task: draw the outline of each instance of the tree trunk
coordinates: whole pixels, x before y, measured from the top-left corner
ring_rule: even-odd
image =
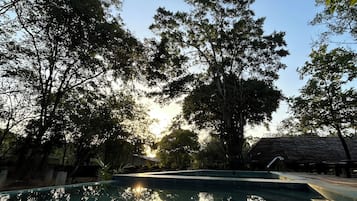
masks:
[[[32,155],[33,149],[31,149],[35,146],[32,146],[32,137],[26,136],[24,142],[20,144],[19,148],[17,151],[16,171],[16,175],[15,178],[21,180],[26,177],[27,169],[31,169],[28,167],[28,162],[31,155]]]
[[[65,160],[67,149],[67,143],[65,140],[64,145],[64,149],[62,159],[62,164],[61,164],[63,168],[65,165]]]
[[[337,133],[340,140],[342,144],[346,157],[346,159],[350,161],[351,159],[351,157],[349,149],[347,144],[343,136],[342,135],[341,129],[339,125],[335,125],[336,127]]]
[[[231,126],[231,127],[226,129],[227,139],[226,144],[227,142],[227,146],[228,154],[227,152],[228,157],[228,161],[230,169],[242,169],[244,164],[242,152],[243,145],[244,141],[243,134],[243,126],[242,126],[238,128],[236,126],[232,125]]]
[[[227,135],[227,141],[226,139],[228,154],[227,152],[228,157],[228,161],[230,169],[242,169],[244,165],[242,150],[244,142],[244,130],[245,122],[242,112],[238,116],[234,114],[233,109],[230,102],[227,100],[231,99],[227,96],[240,96],[240,103],[242,104],[243,97],[242,90],[243,92],[241,81],[239,79],[239,83],[235,83],[233,87],[235,89],[232,91],[230,91],[230,95],[226,93],[230,90],[225,89],[225,93],[223,95],[223,116],[224,124],[223,135]],[[241,105],[239,108],[243,108]],[[226,87],[226,85],[223,86]]]
[[[3,132],[0,138],[0,146],[1,146],[6,137],[10,132],[10,123],[11,119],[9,118],[7,122],[6,127],[3,131]]]

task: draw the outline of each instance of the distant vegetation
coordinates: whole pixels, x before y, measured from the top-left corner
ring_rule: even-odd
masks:
[[[160,159],[161,165],[166,168],[173,169],[184,169],[192,167],[194,156],[199,151],[198,137],[196,133],[186,130],[175,130],[168,135],[164,136],[161,140],[159,144],[159,149],[158,156]]]

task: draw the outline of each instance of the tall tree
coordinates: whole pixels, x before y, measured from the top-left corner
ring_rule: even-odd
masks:
[[[341,48],[338,48],[328,51],[327,46],[321,46],[318,50],[314,50],[310,55],[312,61],[304,63],[306,64],[299,69],[302,77],[308,77],[307,83],[300,91],[300,96],[293,98],[293,112],[298,119],[306,125],[318,129],[331,130],[332,134],[337,134],[341,142],[346,155],[346,158],[350,160],[351,156],[347,145],[343,137],[353,134],[353,130],[356,126],[357,122],[357,92],[353,85],[357,76],[357,65],[356,54]]]
[[[173,98],[199,88],[203,85],[208,85],[213,88],[219,104],[220,119],[222,128],[218,132],[226,139],[230,139],[229,150],[234,150],[230,155],[229,161],[232,168],[238,168],[242,161],[240,146],[244,140],[244,128],[246,121],[242,110],[234,113],[240,115],[233,116],[230,97],[244,97],[243,83],[250,79],[260,80],[270,86],[278,77],[278,71],[286,66],[280,62],[280,58],[289,54],[285,49],[284,33],[280,32],[265,35],[263,29],[264,18],[255,18],[254,13],[249,7],[253,1],[213,0],[187,0],[186,2],[193,7],[189,12],[171,12],[163,8],[159,8],[155,17],[155,22],[150,28],[162,38],[160,42],[153,41],[149,44],[155,47],[151,54],[151,63],[153,67],[148,72],[152,75],[151,78],[166,82],[162,89],[161,94],[166,98]],[[243,101],[240,101],[238,108],[244,108]],[[263,119],[270,119],[263,111]],[[234,84],[228,83],[234,80]]]
[[[55,136],[51,131],[55,124],[59,110],[59,106],[66,94],[78,87],[85,86],[93,88],[98,87],[97,83],[106,83],[105,79],[95,82],[90,82],[96,79],[101,79],[105,76],[116,77],[126,80],[132,76],[135,68],[133,59],[137,53],[141,52],[139,42],[122,28],[122,24],[117,17],[110,15],[110,5],[119,6],[120,2],[116,0],[109,1],[91,0],[84,1],[80,0],[57,0],[53,1],[41,0],[5,0],[0,4],[1,30],[0,34],[1,48],[1,76],[8,77],[18,81],[31,92],[35,117],[27,126],[26,133],[27,137],[20,155],[19,161],[26,161],[22,158],[31,152],[29,144],[39,147],[45,141]]]

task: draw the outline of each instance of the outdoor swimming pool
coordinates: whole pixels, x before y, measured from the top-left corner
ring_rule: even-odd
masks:
[[[232,201],[299,201],[326,200],[322,196],[312,189],[306,183],[292,182],[277,179],[277,176],[271,173],[263,174],[265,172],[256,172],[224,171],[210,171],[202,170],[200,171],[182,171],[154,173],[123,174],[114,176],[112,181],[61,186],[19,191],[0,192],[0,201],[17,200],[29,200],[33,201],[56,200],[90,200],[145,201],[209,201],[217,200]],[[210,176],[204,175],[208,172]],[[229,177],[234,174],[236,177]],[[244,177],[237,177],[239,175]]]
[[[149,183],[145,182],[121,182],[112,181],[108,182],[90,183],[50,188],[34,189],[30,190],[6,192],[0,193],[0,201],[17,200],[45,201],[50,200],[71,200],[75,201],[84,200],[139,201],[166,201],[211,201],[215,200],[236,201],[310,201],[313,199],[320,199],[323,197],[309,189],[280,189],[280,190],[269,188],[248,188],[235,185],[225,186],[227,185],[218,185],[214,186],[210,185],[205,186],[189,185],[177,182],[172,183],[160,182]]]

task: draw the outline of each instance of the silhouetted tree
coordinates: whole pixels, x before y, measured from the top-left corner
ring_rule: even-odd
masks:
[[[312,61],[304,63],[306,64],[299,69],[302,77],[308,77],[307,83],[300,91],[300,95],[292,99],[293,107],[292,107],[294,114],[303,125],[308,125],[316,129],[325,129],[330,130],[333,134],[337,134],[343,146],[347,159],[351,160],[351,155],[343,136],[353,135],[357,122],[357,94],[356,89],[350,84],[354,82],[357,76],[357,67],[356,54],[341,48],[337,48],[330,51],[327,50],[327,46],[321,46],[318,50],[314,50],[310,55]]]
[[[31,104],[34,118],[29,121],[25,130],[26,139],[19,151],[19,166],[23,167],[30,157],[37,154],[45,157],[49,153],[43,153],[51,147],[43,147],[44,142],[58,139],[55,132],[56,126],[60,125],[59,118],[59,108],[67,94],[80,87],[95,88],[109,86],[109,82],[115,78],[119,78],[123,81],[130,79],[136,72],[135,56],[142,52],[138,41],[122,28],[122,24],[119,18],[111,15],[110,9],[114,6],[120,6],[120,2],[116,0],[109,1],[89,0],[85,1],[77,0],[70,1],[64,0],[49,1],[45,0],[4,0],[0,5],[1,29],[0,33],[1,49],[1,76],[10,78],[17,82],[31,94]],[[52,144],[47,142],[46,146]]]
[[[217,131],[226,142],[231,168],[239,168],[242,163],[242,145],[244,141],[244,128],[250,115],[254,116],[259,113],[250,114],[243,110],[247,106],[248,101],[242,99],[256,93],[245,94],[244,86],[248,83],[259,85],[264,84],[263,89],[273,89],[273,81],[277,79],[279,70],[286,67],[279,60],[288,54],[285,48],[284,33],[280,32],[265,35],[263,29],[264,18],[255,18],[254,13],[249,7],[253,1],[213,0],[202,1],[198,0],[186,0],[188,4],[192,6],[192,10],[185,12],[171,12],[163,8],[159,8],[155,17],[155,22],[150,28],[161,37],[160,42],[150,41],[149,46],[152,50],[150,63],[152,67],[148,72],[153,80],[152,85],[156,80],[167,82],[158,93],[164,98],[174,98],[190,92],[194,94],[203,90],[210,91],[212,97],[204,96],[207,100],[197,100],[197,103],[215,104],[216,108],[207,108],[207,114],[212,111],[214,116],[207,119],[209,123],[220,122],[214,127],[220,127]],[[259,121],[253,120],[256,116],[249,120],[257,122],[269,119],[270,113],[266,111],[260,113]],[[262,102],[261,105],[272,104],[272,112],[277,104],[272,98],[271,102]],[[202,118],[195,118],[195,120],[200,119],[199,123],[206,121]],[[232,105],[233,100],[238,101]],[[280,98],[275,98],[276,102]],[[206,112],[202,110],[202,115]]]

